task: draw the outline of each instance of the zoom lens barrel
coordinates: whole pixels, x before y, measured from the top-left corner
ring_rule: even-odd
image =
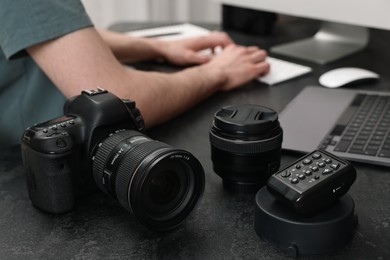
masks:
[[[186,151],[173,148],[165,143],[153,140],[135,130],[124,130],[115,133],[106,138],[98,147],[93,159],[93,176],[98,187],[118,200],[123,207],[134,214],[139,221],[147,227],[153,230],[162,231],[173,229],[185,220],[192,211],[203,194],[205,182],[204,172],[200,163],[193,155]]]
[[[239,193],[246,193],[255,192],[264,185],[268,178],[279,169],[281,157],[281,148],[283,133],[279,123],[277,113],[271,109],[266,107],[253,105],[238,105],[225,107],[218,111],[215,115],[213,123],[209,133],[211,148],[211,157],[213,164],[214,171],[223,179],[223,184],[226,189]]]

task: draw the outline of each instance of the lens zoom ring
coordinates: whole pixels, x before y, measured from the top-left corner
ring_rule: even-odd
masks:
[[[139,135],[138,133],[134,131],[129,130],[127,131],[123,131],[116,133],[113,135],[105,139],[104,141],[98,149],[94,157],[93,168],[93,174],[95,181],[97,185],[101,190],[105,190],[102,183],[103,173],[104,169],[106,165],[106,162],[109,157],[110,154],[117,144],[118,144],[125,139],[135,135]]]
[[[131,179],[137,168],[141,163],[145,161],[145,158],[154,152],[163,148],[171,148],[170,146],[164,143],[157,141],[151,141],[140,144],[136,147],[130,151],[131,155],[127,154],[120,164],[118,168],[116,179],[116,190],[117,198],[122,206],[131,211],[128,199],[128,192]],[[145,162],[150,162],[149,160]]]
[[[254,154],[268,151],[277,148],[281,145],[283,137],[282,130],[279,134],[272,138],[264,140],[252,141],[229,140],[215,135],[214,133],[210,131],[210,142],[212,146],[219,149],[224,151],[240,153],[245,154]]]

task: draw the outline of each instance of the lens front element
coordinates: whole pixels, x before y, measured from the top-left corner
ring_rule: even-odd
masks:
[[[143,203],[146,212],[150,217],[157,218],[163,218],[168,215],[173,214],[183,204],[187,194],[193,192],[193,188],[191,184],[194,180],[191,168],[179,161],[172,159],[161,160],[158,165],[154,166],[145,182],[141,191],[141,197],[144,199]]]

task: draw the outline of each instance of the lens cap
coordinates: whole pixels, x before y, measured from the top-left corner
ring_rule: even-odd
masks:
[[[277,113],[273,110],[267,107],[255,105],[236,105],[234,106],[229,106],[225,107],[220,110],[215,114],[214,123],[213,127],[224,133],[224,135],[239,137],[243,136],[250,137],[256,136],[263,137],[264,134],[268,134],[274,129],[279,127],[278,117]]]

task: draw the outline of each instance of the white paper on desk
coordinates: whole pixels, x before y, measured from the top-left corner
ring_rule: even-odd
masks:
[[[165,26],[153,28],[138,30],[131,31],[127,32],[127,35],[141,37],[157,38],[163,40],[173,40],[186,39],[194,37],[208,35],[211,31],[205,28],[195,25],[188,23],[181,24],[169,26]],[[216,53],[221,52],[222,48],[216,47],[213,52],[209,49],[201,50],[200,52],[205,55],[212,55],[212,53]]]
[[[164,40],[173,40],[190,38],[192,37],[206,35],[210,33],[210,30],[206,29],[205,28],[188,23],[183,24],[168,26],[146,29],[131,31],[127,32],[128,35],[134,36],[156,38]]]

